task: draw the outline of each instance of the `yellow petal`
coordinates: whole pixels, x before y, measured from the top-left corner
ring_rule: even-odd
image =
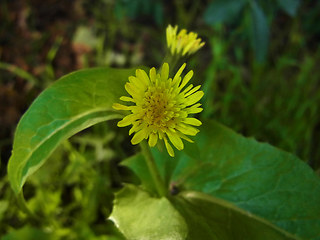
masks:
[[[153,82],[153,84],[156,80],[156,70],[154,67],[150,69],[149,74],[151,82]]]
[[[122,96],[121,98],[120,96],[120,100],[128,102],[134,102],[134,99],[131,98],[126,96]]]
[[[169,25],[166,30],[166,35],[167,45],[170,50],[172,55],[176,54],[174,53],[180,54],[183,56],[187,54],[190,54],[195,52],[199,49],[205,44],[203,43],[202,43],[200,38],[196,38],[199,36],[196,33],[192,32],[188,33],[186,29],[182,29],[177,35],[177,31],[178,29],[176,25],[174,29],[171,25]]]
[[[140,69],[137,69],[136,71],[136,75],[138,79],[138,80],[142,81],[144,85],[148,86],[150,82],[149,78],[145,71]]]
[[[189,114],[193,114],[201,112],[203,109],[199,107],[202,105],[199,103],[198,103],[194,105],[185,109],[185,111]]]
[[[180,84],[179,89],[181,89],[189,82],[193,75],[193,71],[192,70],[188,72],[183,79],[181,85]]]
[[[166,33],[167,45],[170,46],[172,42],[172,31],[173,29],[171,25],[169,24],[166,30]]]
[[[161,81],[163,82],[167,80],[169,76],[169,67],[168,63],[164,63],[162,66],[161,71]]]
[[[199,132],[199,130],[189,125],[188,125],[181,123],[177,125],[176,128],[176,129],[182,133],[187,135],[194,136]]]
[[[143,127],[143,125],[138,122],[140,121],[135,121],[137,122],[134,122],[132,127],[129,131],[129,135],[133,134],[132,133],[140,131]]]
[[[148,143],[150,147],[154,147],[156,144],[158,139],[158,135],[156,133],[152,133],[149,135],[149,139]]]
[[[189,91],[190,92],[185,93],[184,97],[186,97],[192,94],[198,90],[200,89],[201,85],[199,85],[195,87]]]
[[[199,46],[201,47],[205,45],[205,42],[202,42]],[[201,40],[203,39],[199,38],[199,42],[201,42]]]
[[[174,157],[174,152],[171,146],[166,138],[164,138],[165,145],[168,152],[171,157]]]
[[[117,126],[119,127],[123,127],[128,126],[134,122],[134,121],[138,119],[137,116],[138,115],[133,114],[129,114],[131,115],[128,115],[122,119],[122,120],[118,122]]]
[[[143,129],[141,130],[135,134],[131,140],[131,142],[134,146],[135,145],[139,143],[147,137],[147,133],[146,129]]]
[[[143,81],[145,80],[143,80],[139,77],[130,76],[129,79],[130,84],[132,84],[136,90],[142,92],[140,91],[145,91],[146,88],[148,84]],[[137,71],[140,69],[136,70]]]
[[[184,123],[195,126],[199,126],[202,125],[202,122],[195,118],[187,118],[183,120]]]
[[[128,93],[134,98],[139,96],[139,94],[137,90],[133,84],[132,83],[128,83],[128,81],[125,85],[125,88]]]
[[[169,139],[178,150],[182,150],[184,147],[183,143],[181,139],[178,135],[178,134],[170,132],[172,131],[167,131],[166,133],[169,138]]]
[[[175,75],[173,79],[173,85],[175,84],[179,84],[181,80],[180,76],[186,66],[186,63],[184,63],[179,69]]]
[[[161,140],[165,138],[164,134],[161,130],[159,133],[158,131],[159,137],[160,141]]]
[[[190,108],[186,110],[189,114],[194,114],[199,113],[203,111],[203,108]]]
[[[190,90],[192,89],[193,85],[194,84],[190,84],[187,88],[184,89],[182,93],[185,94]],[[185,98],[185,95],[184,96]]]
[[[200,91],[196,92],[188,97],[186,99],[187,106],[192,105],[197,102],[203,97],[204,93],[203,91]]]
[[[190,54],[189,50],[197,43],[194,41],[190,41],[185,47],[183,52],[183,56],[184,55],[189,52]]]
[[[181,138],[191,143],[195,142],[180,132],[177,132]]]
[[[118,103],[114,103],[112,106],[114,109],[119,110],[129,110],[132,108],[130,106],[126,106]]]

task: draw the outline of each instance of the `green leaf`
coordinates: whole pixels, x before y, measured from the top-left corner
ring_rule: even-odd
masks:
[[[138,154],[124,160],[120,163],[122,166],[126,166],[130,168],[132,171],[138,175],[142,185],[143,185],[145,190],[147,190],[151,193],[157,193],[156,187],[154,184],[152,176],[150,174],[148,167],[145,162],[141,153]]]
[[[3,69],[11,72],[19,77],[24,79],[28,81],[33,85],[37,85],[38,83],[38,81],[34,76],[27,72],[23,70],[23,69],[11,64],[3,62],[0,62],[0,69]],[[2,79],[0,80],[1,82],[2,80]]]
[[[253,48],[257,62],[264,62],[267,54],[269,41],[269,28],[266,16],[261,8],[255,1],[251,1],[251,14],[252,36],[252,40]]]
[[[245,239],[274,240],[297,239],[266,221],[240,209],[227,202],[220,199],[214,198],[208,195],[196,192],[184,192],[174,197],[169,200],[165,198],[155,198],[133,185],[126,185],[116,196],[114,209],[112,213],[111,218],[123,233],[127,239],[144,239],[148,240],[157,239],[157,240],[168,239],[178,240],[179,239],[224,240]]]
[[[113,211],[110,218],[120,230],[127,239],[155,239],[159,240],[164,239],[182,240],[186,239],[187,233],[187,227],[184,220],[171,204],[167,198],[153,198],[147,193],[132,185],[126,185],[121,191],[116,194]]]
[[[54,235],[55,234],[44,232],[43,230],[34,228],[29,226],[26,226],[22,228],[17,230],[14,230],[2,237],[0,240],[16,240],[20,239],[27,240],[33,240],[37,239],[46,240],[53,240],[58,238]]]
[[[251,214],[236,207],[228,202],[210,196],[199,192],[182,192],[178,197],[173,200],[175,206],[186,221],[188,226],[188,239],[192,240],[193,239],[210,240],[212,239],[223,240],[248,239],[253,240],[296,240],[299,239],[271,224],[267,221]]]
[[[112,104],[118,100],[120,96],[125,95],[124,85],[130,75],[134,75],[134,69],[128,70],[123,70],[107,68],[96,68],[75,72],[63,77],[39,95],[21,119],[17,127],[14,139],[12,155],[8,164],[8,174],[11,185],[15,192],[19,193],[27,177],[37,170],[62,141],[68,138],[76,133],[97,123],[108,120],[121,117],[112,110]]]
[[[0,221],[1,221],[3,217],[6,210],[8,209],[9,203],[7,200],[0,200]]]
[[[278,3],[282,9],[288,13],[288,14],[292,16],[292,17],[296,15],[297,10],[300,4],[300,0],[278,0]]]
[[[175,195],[178,191],[191,190],[201,192],[229,201],[238,207],[267,220],[284,230],[303,238],[319,240],[320,218],[320,179],[309,166],[293,155],[264,143],[260,143],[251,138],[246,138],[215,122],[204,122],[199,133],[194,140],[199,150],[198,157],[194,157],[189,153],[188,155],[183,152],[176,152],[177,157],[173,159],[165,152],[161,152],[154,148],[152,150],[162,176],[170,187],[171,192]],[[125,162],[140,178],[144,185],[148,174],[139,170],[144,168],[135,166],[145,164],[142,158],[138,156]],[[198,152],[197,148],[193,150],[187,144],[188,151]],[[152,187],[145,187],[148,191],[152,191]]]
[[[247,1],[245,0],[218,0],[210,3],[206,10],[204,14],[204,19],[208,24],[213,25],[218,23],[222,23],[226,22],[231,21],[238,15]]]

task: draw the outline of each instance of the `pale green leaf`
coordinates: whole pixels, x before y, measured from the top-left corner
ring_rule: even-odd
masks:
[[[113,211],[111,215],[111,219],[128,240],[142,239],[147,240],[152,239],[163,240],[167,239],[174,240],[182,240],[186,239],[187,233],[187,227],[185,221],[175,209],[167,198],[153,198],[148,193],[141,190],[133,185],[126,185],[121,191],[116,194]]]

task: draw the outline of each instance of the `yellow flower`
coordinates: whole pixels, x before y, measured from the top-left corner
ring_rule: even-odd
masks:
[[[169,25],[166,30],[166,35],[168,48],[170,49],[172,55],[177,54],[182,54],[182,57],[183,56],[188,53],[189,55],[194,53],[200,49],[206,43],[202,42],[200,38],[197,38],[197,34],[191,31],[188,35],[186,29],[182,29],[177,35],[178,26],[173,27]]]
[[[200,131],[193,126],[200,126],[202,123],[197,119],[189,116],[189,114],[194,114],[202,111],[201,104],[197,103],[204,95],[203,91],[199,91],[200,86],[193,87],[193,85],[186,86],[193,75],[193,70],[189,71],[183,78],[180,76],[186,65],[187,64],[183,64],[173,78],[169,78],[169,67],[168,63],[164,63],[161,69],[161,73],[157,73],[155,68],[150,69],[149,76],[144,70],[136,69],[136,76],[130,76],[129,81],[125,85],[125,89],[132,97],[122,96],[120,100],[131,103],[129,106],[116,103],[112,107],[117,110],[128,110],[132,112],[118,122],[118,127],[132,126],[128,135],[135,134],[131,140],[132,144],[137,144],[147,138],[149,146],[152,147],[156,145],[159,139],[164,141],[165,145],[170,156],[174,157],[174,152],[169,141],[179,150],[183,150],[184,146],[182,139],[192,142],[186,135],[194,136]]]

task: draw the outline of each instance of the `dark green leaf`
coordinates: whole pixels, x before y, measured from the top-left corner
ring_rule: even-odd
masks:
[[[263,219],[253,215],[236,207],[228,202],[210,196],[199,192],[184,192],[174,199],[174,205],[187,222],[188,228],[188,239],[192,240],[194,239],[209,240],[213,239],[222,240],[236,240],[240,239],[261,240],[296,240],[299,239],[271,224]]]
[[[218,0],[216,1],[212,1],[209,5],[204,14],[204,18],[207,23],[213,25],[218,23],[222,23],[232,21],[239,13],[245,4],[247,0]]]
[[[134,19],[140,16],[147,15],[147,16],[151,16],[156,23],[160,25],[163,21],[164,13],[163,6],[163,2],[161,1],[156,0],[152,1],[146,0],[136,0],[128,1],[124,0],[120,0],[115,2],[115,12],[116,16],[120,19],[126,17],[128,17]]]
[[[145,162],[141,153],[140,153],[125,160],[121,162],[121,165],[129,167],[132,171],[138,175],[145,190],[147,190],[151,193],[157,193],[156,188],[153,182],[152,176],[150,174],[148,167],[145,163]]]
[[[262,62],[265,60],[267,53],[268,49],[269,37],[269,29],[267,20],[265,15],[263,11],[259,5],[254,1],[252,1],[251,8],[251,13],[252,37],[253,51],[254,49],[255,56],[258,62]]]
[[[278,0],[278,3],[282,9],[288,13],[289,15],[294,16],[295,16],[298,8],[300,4],[300,0]]]
[[[306,239],[319,239],[320,219],[320,180],[310,167],[293,155],[280,150],[267,144],[258,142],[251,138],[245,138],[235,133],[231,130],[215,122],[205,122],[200,129],[200,133],[196,136],[195,141],[200,150],[197,158],[191,157],[182,152],[176,152],[177,156],[174,160],[164,152],[159,152],[156,148],[152,149],[162,176],[166,178],[172,193],[185,190],[193,190],[226,200],[251,213],[268,220],[282,229]],[[144,182],[146,177],[146,172],[140,172],[137,166],[145,163],[137,156],[126,163]],[[146,188],[151,192],[152,187]],[[193,151],[189,147],[188,151]]]
[[[68,75],[62,78],[47,89],[36,99],[21,119],[17,127],[14,139],[13,150],[8,166],[8,173],[10,182],[13,189],[17,194],[20,191],[27,177],[34,172],[45,162],[49,155],[53,152],[60,142],[80,131],[97,123],[119,117],[119,115],[112,110],[112,104],[117,101],[119,97],[125,94],[124,85],[130,75],[134,74],[134,70],[121,70],[106,68],[98,68],[96,69],[83,70]]]

